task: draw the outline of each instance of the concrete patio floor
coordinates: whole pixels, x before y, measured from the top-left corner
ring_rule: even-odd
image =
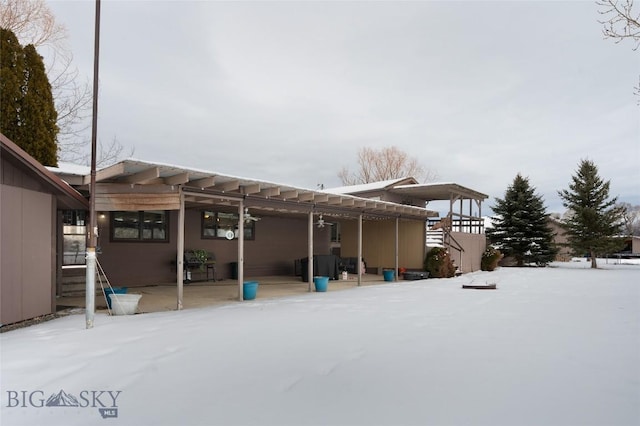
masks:
[[[238,284],[236,280],[227,279],[219,281],[196,281],[184,285],[183,296],[183,309],[238,303]],[[139,287],[129,287],[128,294],[142,294],[138,308],[139,313],[159,312],[177,310],[177,286],[174,282],[158,285]],[[256,299],[269,299],[307,293],[309,292],[309,285],[298,277],[292,276],[266,276],[245,278],[245,281],[256,281],[260,283]],[[63,296],[57,298],[58,310],[85,308],[85,296],[81,295]],[[350,275],[348,280],[330,280],[328,287],[329,292],[351,289],[358,286],[357,276]],[[360,286],[387,284],[390,282],[385,282],[382,275],[370,274],[363,274]],[[100,289],[96,294],[96,312],[107,312],[107,305],[103,294]],[[312,284],[312,291],[315,291]]]

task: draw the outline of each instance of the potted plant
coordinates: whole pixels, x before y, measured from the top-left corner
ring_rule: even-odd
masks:
[[[193,249],[192,252],[195,259],[200,263],[199,267],[201,271],[204,271],[206,262],[207,262],[209,258],[209,254],[206,250],[202,249]]]

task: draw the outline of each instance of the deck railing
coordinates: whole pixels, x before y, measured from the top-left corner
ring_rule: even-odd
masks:
[[[450,232],[457,232],[477,234],[484,234],[484,219],[480,218],[475,219],[452,219]],[[428,232],[433,230],[433,226],[442,221],[442,217],[438,219],[428,219],[427,226]]]

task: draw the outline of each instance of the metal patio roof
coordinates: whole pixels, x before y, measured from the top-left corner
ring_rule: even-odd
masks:
[[[437,217],[438,213],[422,207],[369,199],[347,194],[336,194],[278,183],[174,165],[133,159],[127,159],[96,171],[96,184],[126,184],[131,185],[175,187],[180,188],[185,194],[185,200],[190,207],[209,204],[235,205],[238,200],[243,200],[244,205],[266,211],[294,213],[304,213],[312,210],[336,215],[351,216],[362,214],[368,217],[391,218],[403,218],[417,220],[424,220],[429,217]],[[90,181],[90,175],[77,174],[77,169],[72,172],[66,171],[62,167],[54,171],[72,185],[86,188]]]

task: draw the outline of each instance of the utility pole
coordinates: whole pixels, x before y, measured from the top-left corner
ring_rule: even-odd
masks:
[[[89,226],[86,262],[86,307],[85,312],[87,329],[92,329],[94,324],[95,304],[96,259],[97,233],[98,235],[97,217],[95,209],[96,185],[96,162],[97,128],[98,90],[99,50],[100,20],[100,0],[96,0],[95,17],[94,62],[93,85],[93,99],[91,153],[90,200]]]

